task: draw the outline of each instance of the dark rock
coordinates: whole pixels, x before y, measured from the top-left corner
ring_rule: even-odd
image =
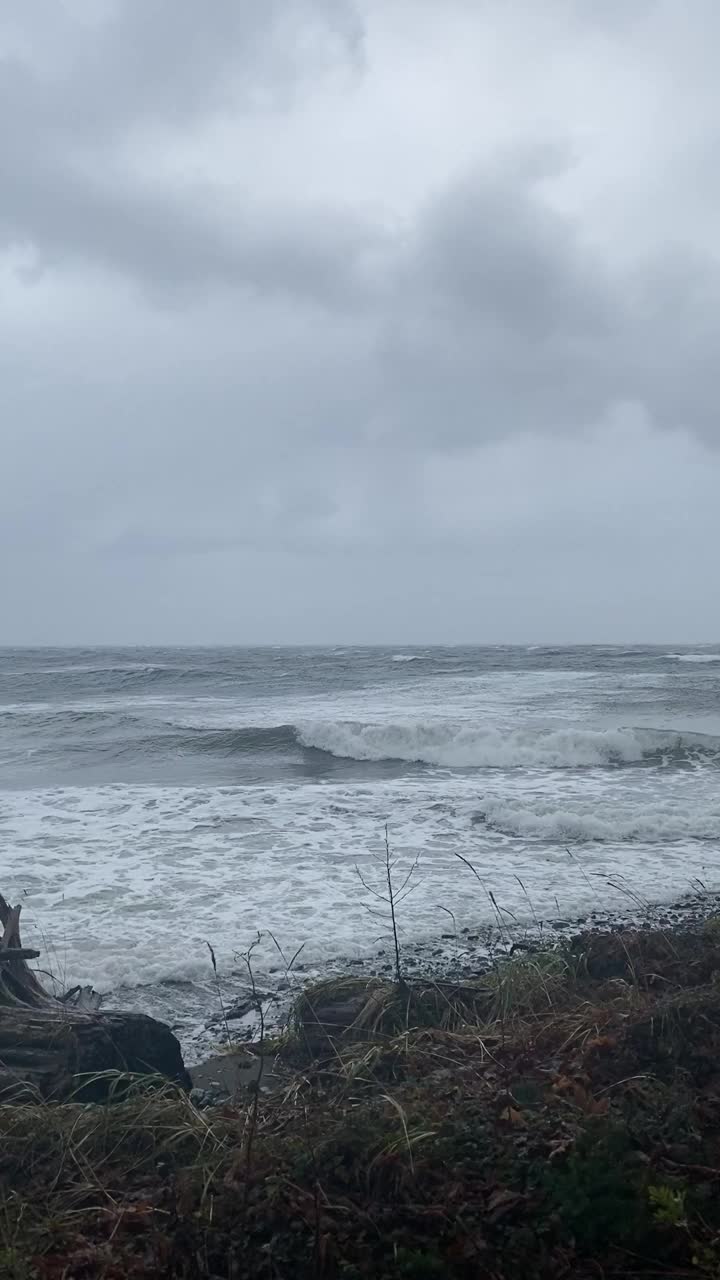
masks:
[[[250,997],[238,1001],[227,1009],[225,1013],[225,1019],[228,1021],[239,1020],[258,1008],[254,998]],[[222,1021],[222,1019],[218,1019],[215,1021]]]
[[[98,1102],[106,1100],[113,1085],[111,1073],[165,1078],[189,1089],[190,1080],[184,1066],[180,1045],[168,1026],[145,1014],[133,1012],[82,1013],[51,1002],[38,1008],[12,1007],[2,1009],[0,1020],[0,1088],[12,1092],[26,1085],[34,1086],[44,1097],[59,1098],[70,1092],[81,1102]],[[78,1089],[78,1077],[85,1078]]]
[[[141,1013],[106,1014],[97,1015],[98,1042],[95,1054],[95,1070],[108,1070],[112,1060],[122,1070],[138,1074],[155,1074],[176,1082],[186,1088],[190,1088],[190,1079],[184,1065],[180,1044],[167,1025]],[[93,1070],[86,1059],[83,1063],[83,1074]],[[100,1036],[105,1043],[101,1045]]]
[[[331,980],[306,989],[295,1004],[294,1019],[307,1046],[314,1050],[324,1049],[334,1040],[348,1033],[365,1009],[379,983],[358,978]]]

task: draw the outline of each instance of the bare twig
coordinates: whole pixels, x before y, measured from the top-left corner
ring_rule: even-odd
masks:
[[[399,986],[405,986],[397,909],[419,885],[411,883],[419,865],[419,856],[415,856],[399,887],[396,885],[395,874],[399,860],[392,857],[390,846],[388,823],[384,829],[384,855],[377,858],[382,867],[382,889],[369,883],[359,866],[355,864],[355,870],[361,884],[368,894],[382,905],[377,908],[364,903],[365,908],[371,916],[387,920],[389,916],[390,933],[393,941],[395,978]]]
[[[215,952],[210,942],[206,940],[206,945],[209,951],[215,979],[215,983],[218,996],[226,1039],[226,1043],[230,1043],[230,1034],[225,1006],[223,1000],[221,987],[216,960]]]

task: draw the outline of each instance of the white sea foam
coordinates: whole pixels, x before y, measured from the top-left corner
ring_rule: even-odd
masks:
[[[702,664],[707,663],[720,662],[720,653],[694,653],[690,654],[684,653],[671,653],[666,655],[667,658],[686,663],[691,663]]]
[[[403,937],[432,936],[443,930],[437,904],[449,907],[464,924],[477,925],[491,917],[488,901],[454,854],[461,853],[476,865],[502,905],[522,917],[528,892],[539,915],[552,915],[591,905],[620,906],[607,880],[631,875],[634,891],[657,901],[687,890],[694,875],[711,884],[718,879],[714,846],[707,841],[720,830],[720,805],[712,771],[669,773],[662,783],[645,780],[629,787],[626,771],[496,775],[490,796],[472,776],[434,776],[350,785],[312,784],[227,787],[123,785],[0,793],[1,880],[5,894],[24,904],[25,939],[38,942],[66,982],[91,982],[104,991],[186,978],[200,983],[209,976],[206,940],[212,941],[224,976],[237,967],[233,954],[245,949],[259,929],[269,929],[290,951],[305,942],[304,958],[315,961],[371,948],[373,937],[354,866],[359,864],[366,878],[377,875],[385,821],[389,821],[392,847],[403,863],[420,854],[420,882],[403,910]],[[576,860],[568,858],[564,844],[576,844]],[[272,944],[257,962],[271,963]],[[478,810],[486,813],[486,826],[476,824]]]
[[[176,670],[183,670],[177,663],[127,661],[122,663],[97,663],[93,664],[75,663],[39,668],[17,673],[35,676],[69,674],[73,675],[90,674],[125,673],[133,674],[137,673],[152,674],[157,671]]]
[[[392,661],[398,663],[407,663],[421,660],[422,655],[401,653],[397,653],[392,656]]]
[[[645,807],[639,807],[631,812],[597,808],[586,801],[560,805],[553,799],[537,801],[532,805],[507,800],[485,803],[478,817],[488,828],[506,835],[557,842],[662,842],[686,840],[720,840],[720,801],[689,809],[685,803],[656,801]]]

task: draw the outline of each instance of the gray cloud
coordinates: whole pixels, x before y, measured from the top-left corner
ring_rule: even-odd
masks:
[[[332,57],[358,62],[362,53],[363,26],[352,0],[270,0],[258,6],[250,0],[217,0],[209,14],[190,0],[149,0],[140,6],[117,0],[90,6],[42,0],[22,13],[8,0],[0,8],[0,30],[10,51],[4,60],[3,99],[36,134],[44,128],[76,142],[110,137],[153,122],[185,125],[217,113],[230,113],[238,107],[289,105],[305,78],[322,72]]]
[[[67,19],[58,41],[66,55],[51,75],[11,57],[0,64],[0,187],[0,234],[8,244],[30,242],[42,268],[68,257],[98,263],[135,276],[158,296],[198,286],[265,288],[315,297],[349,298],[362,290],[361,258],[372,250],[378,235],[351,211],[318,207],[293,198],[280,210],[254,200],[252,163],[235,156],[228,176],[232,185],[200,183],[189,177],[171,182],[134,175],[108,151],[140,127],[182,127],[207,115],[228,113],[256,94],[287,99],[289,85],[321,68],[329,52],[355,58],[362,31],[349,4],[328,5],[322,0],[270,0],[262,6],[218,0],[210,16],[188,0],[169,6],[165,0],[150,0],[141,6],[122,4],[101,25],[82,26]]]
[[[92,7],[67,0],[23,9],[0,3],[0,368],[4,465],[0,477],[1,588],[10,620],[1,639],[373,640],[391,635],[435,639],[676,635],[678,610],[691,639],[720,624],[720,606],[707,602],[706,550],[720,535],[715,356],[720,342],[720,278],[708,208],[719,197],[711,170],[720,124],[701,23],[678,27],[675,7],[653,0],[632,9],[566,0],[552,10],[454,0],[447,7],[375,0],[269,0],[264,6],[219,0],[208,12],[187,0],[114,1]],[[551,56],[553,76],[536,78]]]
[[[459,183],[436,199],[420,220],[382,340],[383,396],[395,408],[397,429],[449,446],[515,431],[582,430],[622,401],[641,401],[661,426],[689,426],[714,444],[720,441],[712,375],[720,338],[720,267],[713,257],[688,245],[672,244],[622,269],[611,269],[574,220],[552,209],[537,188],[543,173],[516,171],[511,180],[492,171]]]
[[[345,303],[363,300],[363,258],[371,255],[378,242],[377,233],[358,218],[329,209],[287,208],[281,212],[255,207],[250,196],[246,202],[228,201],[223,190],[202,190],[191,184],[174,192],[139,184],[129,191],[120,183],[64,171],[49,163],[34,173],[23,165],[20,173],[0,172],[6,194],[0,216],[7,243],[31,242],[39,270],[69,259],[104,266],[134,277],[160,301],[179,300],[188,289],[247,287]]]

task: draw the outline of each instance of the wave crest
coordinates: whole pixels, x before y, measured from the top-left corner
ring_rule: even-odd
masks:
[[[341,757],[365,761],[395,760],[454,768],[566,768],[634,764],[649,760],[671,763],[720,755],[720,740],[710,737],[640,729],[585,730],[568,728],[553,730],[521,729],[505,731],[500,728],[461,723],[432,721],[386,724],[366,724],[355,722],[320,722],[297,727],[297,737],[301,745]]]

